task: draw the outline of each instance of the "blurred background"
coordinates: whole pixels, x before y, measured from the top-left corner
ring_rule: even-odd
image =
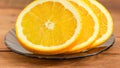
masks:
[[[26,5],[32,1],[34,0],[0,0],[0,8],[22,8],[26,6]],[[120,8],[120,0],[97,0],[99,1],[106,5],[107,7],[111,7],[115,9],[116,9]]]

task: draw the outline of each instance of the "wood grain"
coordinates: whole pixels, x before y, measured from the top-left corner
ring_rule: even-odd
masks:
[[[41,59],[31,58],[23,56],[10,52],[0,52],[0,66],[3,68],[62,68],[60,67],[65,68],[82,68],[80,67],[85,68],[113,68],[114,65],[115,68],[119,68],[120,61],[119,56],[120,58],[120,54],[114,54],[108,53],[110,54],[104,53],[100,54],[96,56],[89,57],[76,59],[68,60],[47,60]],[[111,48],[110,50],[112,50]],[[7,63],[7,67],[6,65]]]
[[[111,7],[107,9],[120,9],[120,0],[115,0],[117,1],[111,0],[105,0],[107,1],[103,0],[97,0],[99,1],[107,7]]]
[[[23,8],[28,4],[34,0],[0,0],[0,8],[6,9],[7,8],[21,8],[22,9]]]
[[[41,59],[31,58],[16,54],[17,53],[12,52],[8,49],[4,43],[4,37],[7,32],[12,28],[14,28],[16,20],[17,17],[24,7],[31,2],[33,1],[31,0],[0,0],[0,68],[82,68],[114,68],[120,68],[119,63],[120,65],[120,31],[120,12],[120,0],[99,0],[101,3],[105,5],[108,10],[109,10],[112,15],[114,22],[114,34],[116,38],[116,41],[113,47],[106,51],[98,55],[90,57],[77,59],[67,60],[47,60]]]
[[[4,44],[4,37],[7,32],[12,28],[14,28],[15,22],[17,17],[21,10],[19,9],[0,9],[0,42],[1,40],[0,45],[0,49],[7,49],[5,45]]]
[[[11,68],[9,67],[14,68],[61,68],[59,67],[66,68],[75,68],[73,67],[77,68],[81,68],[79,67],[86,68],[113,68],[113,64],[115,68],[119,68],[119,64],[118,59],[120,57],[120,53],[119,55],[117,54],[111,54],[103,53],[96,56],[89,57],[76,59],[68,60],[47,60],[41,59],[31,58],[23,56],[10,52],[0,52],[0,66],[3,68]],[[7,66],[3,66],[3,64],[7,64]]]

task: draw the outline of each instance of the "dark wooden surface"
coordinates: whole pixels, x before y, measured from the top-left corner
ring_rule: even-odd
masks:
[[[33,0],[0,0],[0,68],[81,68],[79,67],[86,68],[116,68],[120,68],[120,31],[119,33],[120,29],[120,0],[99,0],[100,2],[106,6],[111,13],[114,21],[114,34],[116,38],[116,41],[113,47],[106,51],[98,55],[85,58],[74,59],[70,60],[48,60],[32,58],[26,57],[15,53],[9,50],[4,43],[4,39],[5,35],[10,29],[14,28],[15,22],[18,15],[25,6]]]

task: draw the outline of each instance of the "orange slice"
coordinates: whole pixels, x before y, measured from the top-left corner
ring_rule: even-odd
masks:
[[[92,9],[90,10],[94,10],[93,11],[97,16],[98,20],[99,18],[100,27],[100,31],[97,39],[92,45],[90,48],[94,48],[98,46],[108,40],[111,35],[113,31],[113,23],[112,18],[110,14],[106,8],[101,4],[98,2],[96,1],[98,0],[80,0],[83,2],[90,8]]]
[[[75,45],[70,45],[74,43],[76,39],[80,33],[81,27],[79,15],[75,8],[65,0],[37,0],[35,1],[34,1],[23,10],[20,14],[17,20],[16,25],[16,34],[19,41],[22,45],[25,48],[30,51],[34,53],[41,54],[50,55],[63,53],[68,48],[70,48]]]
[[[88,47],[89,49],[90,44],[92,44],[96,39],[98,35],[99,31],[99,25],[98,20],[96,16],[92,11],[90,8],[89,8],[83,3],[79,0],[69,0],[69,4],[70,2],[76,9],[79,13],[80,19],[81,19],[82,27],[81,32],[77,40],[76,44],[74,44],[75,46],[69,49],[67,53],[75,53],[80,52],[87,49]]]

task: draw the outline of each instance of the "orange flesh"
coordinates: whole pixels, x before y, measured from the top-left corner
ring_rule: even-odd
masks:
[[[76,20],[73,15],[69,10],[65,9],[65,7],[59,3],[55,2],[46,2],[42,4],[40,4],[31,9],[30,12],[27,13],[23,18],[22,22],[23,32],[27,39],[34,44],[38,45],[53,46],[59,45],[64,43],[72,37],[74,33],[77,26],[76,21]]]
[[[77,43],[78,41],[77,45],[87,41],[93,34],[94,32],[94,25],[95,27],[94,20],[93,19],[87,11],[82,7],[77,5],[76,3],[72,2],[71,2],[73,6],[74,4],[74,6],[78,11],[81,17],[82,22],[82,26],[81,33],[79,37]]]
[[[100,30],[98,38],[99,38],[104,34],[107,32],[107,21],[106,17],[103,13],[102,11],[101,13],[101,10],[93,4],[91,4],[88,0],[84,0],[84,2],[88,4],[94,11],[95,9],[94,13],[98,15],[97,16],[99,20],[100,26]]]

